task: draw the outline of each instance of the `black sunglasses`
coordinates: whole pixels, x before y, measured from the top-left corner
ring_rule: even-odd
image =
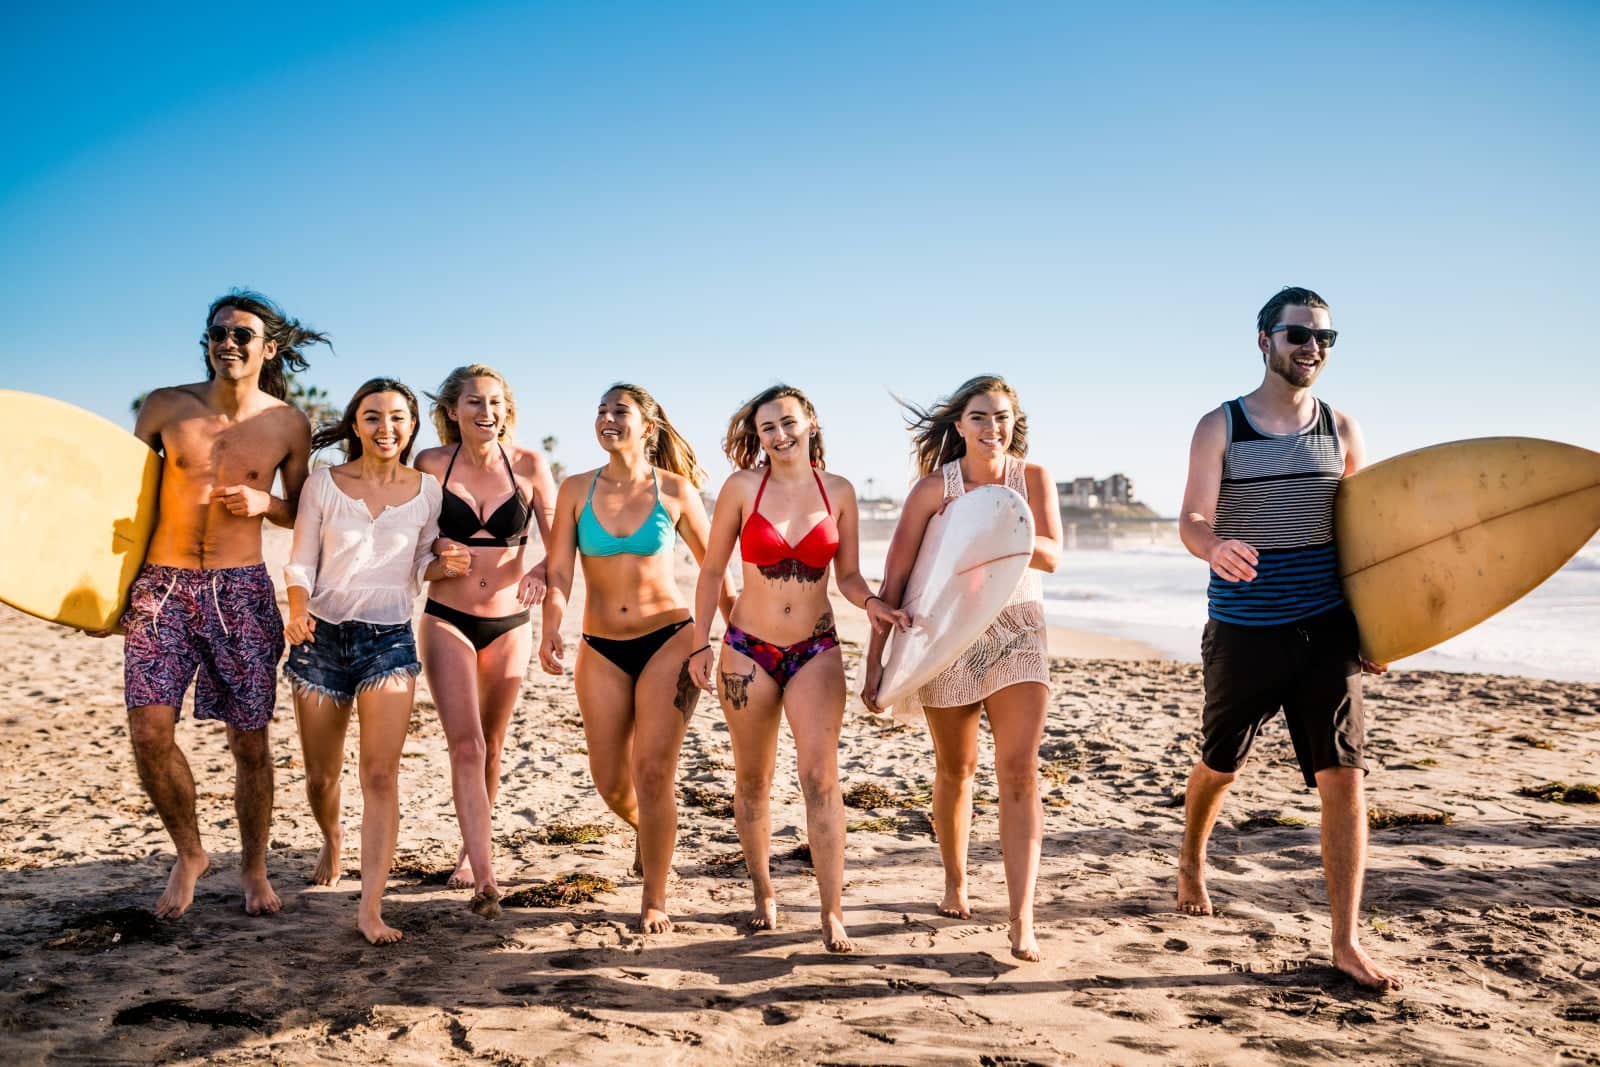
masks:
[[[1331,349],[1336,341],[1338,331],[1331,329],[1314,329],[1303,325],[1281,324],[1272,328],[1269,333],[1283,332],[1290,345],[1301,346],[1314,338],[1322,349]]]
[[[259,336],[263,336],[248,328],[240,326],[227,327],[220,325],[210,325],[205,332],[205,336],[211,343],[218,344],[222,343],[225,338],[231,337],[236,346],[242,349],[248,346],[251,341]]]

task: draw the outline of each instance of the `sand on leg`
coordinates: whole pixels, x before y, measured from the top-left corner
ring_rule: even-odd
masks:
[[[447,741],[454,804],[465,854],[448,882],[453,889],[474,885],[481,874],[487,874],[487,885],[494,886],[490,859],[489,804],[485,783],[486,747],[480,718],[477,656],[469,642],[452,626],[426,614],[418,622],[417,639],[419,654]]]
[[[1322,806],[1322,857],[1332,922],[1332,950],[1334,965],[1364,987],[1387,991],[1401,988],[1400,978],[1378,967],[1359,945],[1359,915],[1367,842],[1367,815],[1364,797],[1364,770],[1348,767],[1331,767],[1317,772],[1315,776]]]
[[[688,723],[678,704],[680,678],[694,633],[686,625],[670,638],[649,661],[641,673],[632,697],[635,710],[630,772],[637,802],[639,855],[643,877],[641,896],[640,929],[647,933],[667,932],[672,928],[666,897],[677,833],[677,813],[675,787],[680,749]]]
[[[777,928],[778,910],[770,873],[770,791],[774,773],[782,694],[775,682],[747,657],[723,645],[717,667],[719,696],[729,731],[735,766],[734,814],[736,827],[752,884],[753,908],[746,928],[751,931]]]
[[[197,824],[193,775],[185,756],[175,741],[176,709],[170,706],[154,705],[128,709],[129,730],[140,780],[174,844],[177,854],[166,888],[153,910],[159,918],[178,918],[192,905],[196,883],[209,867],[209,859],[202,846]]]
[[[944,873],[944,893],[937,910],[941,915],[962,919],[970,918],[971,910],[967,889],[967,859],[972,817],[972,787],[977,765],[981,705],[973,705],[924,709],[934,750],[936,770],[933,794],[933,821]]]
[[[1009,902],[1011,956],[1031,963],[1043,959],[1033,928],[1035,889],[1040,864],[1043,830],[1043,811],[1039,788],[1039,757],[1049,700],[1049,689],[1040,682],[1023,682],[992,693],[985,701],[995,745],[996,777],[999,795],[999,827]]]
[[[309,688],[297,686],[294,692],[296,720],[305,768],[305,785],[308,802],[324,839],[311,880],[316,885],[337,886],[342,873],[341,782],[345,741],[352,706]]]
[[[1179,858],[1178,911],[1192,915],[1210,915],[1214,911],[1204,882],[1207,845],[1227,792],[1237,778],[1237,772],[1225,773],[1213,770],[1202,761],[1197,761],[1190,775],[1185,796],[1185,830]]]
[[[274,914],[283,906],[267,876],[266,857],[273,806],[274,771],[267,726],[254,730],[240,730],[228,724],[226,728],[228,746],[234,757],[236,773],[234,801],[241,842],[241,885],[245,895],[244,908],[249,915]]]
[[[579,643],[574,669],[574,683],[582,719],[591,776],[597,793],[611,811],[637,833],[639,829],[639,807],[631,772],[634,738],[634,682],[627,674],[585,643]],[[636,841],[635,868],[632,873],[643,874]]]
[[[383,921],[382,902],[392,862],[400,821],[398,784],[401,756],[410,721],[416,679],[408,675],[393,677],[358,692],[356,703],[359,717],[360,778],[363,800],[361,835],[361,895],[358,913],[358,928],[371,944],[384,944],[401,940],[401,932]]]
[[[822,937],[826,950],[838,953],[853,952],[842,915],[845,824],[842,796],[838,776],[838,751],[846,688],[841,652],[836,646],[814,655],[790,680],[783,694],[784,709],[795,741],[798,773],[806,806],[807,832],[819,894]]]

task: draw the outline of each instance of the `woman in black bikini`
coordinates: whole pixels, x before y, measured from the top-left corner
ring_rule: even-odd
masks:
[[[477,363],[452,371],[433,398],[432,415],[442,446],[419,453],[415,467],[438,478],[443,490],[439,524],[441,541],[464,544],[472,555],[471,569],[464,576],[432,582],[417,636],[422,663],[449,745],[454,800],[463,842],[449,885],[475,888],[470,907],[487,918],[499,915],[499,893],[492,869],[492,806],[499,786],[501,750],[533,649],[530,608],[542,599],[545,586],[544,564],[528,565],[529,526],[536,523],[541,541],[548,539],[556,489],[545,459],[536,452],[508,443],[517,413],[509,385],[494,369]]]
[[[677,831],[675,783],[679,750],[700,692],[689,681],[686,665],[692,634],[690,613],[674,578],[675,541],[679,534],[695,559],[703,558],[710,525],[698,489],[705,477],[688,442],[675,430],[651,394],[636,385],[616,384],[601,397],[594,430],[609,459],[603,467],[567,478],[560,487],[549,551],[549,591],[544,602],[540,662],[547,673],[564,674],[565,643],[560,631],[573,579],[575,555],[581,555],[585,586],[582,642],[577,651],[574,679],[595,787],[610,809],[637,831],[636,873],[643,875],[639,926],[643,933],[671,930],[665,890]],[[733,605],[734,586],[725,574],[720,604],[725,618]]]

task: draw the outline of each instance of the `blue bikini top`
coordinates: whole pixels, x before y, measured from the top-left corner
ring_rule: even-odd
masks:
[[[654,508],[639,527],[626,537],[617,537],[605,530],[593,512],[592,498],[599,475],[597,471],[577,523],[577,539],[579,551],[584,555],[599,557],[621,555],[651,556],[671,550],[675,542],[674,522],[661,502],[658,476],[653,469],[656,499]]]

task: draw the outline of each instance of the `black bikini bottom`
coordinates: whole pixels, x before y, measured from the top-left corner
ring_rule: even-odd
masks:
[[[480,652],[505,633],[521,626],[530,621],[530,613],[527,609],[511,615],[496,617],[482,617],[450,607],[429,599],[425,602],[424,614],[437,618],[456,629]]]
[[[693,619],[684,619],[664,626],[645,634],[629,639],[613,639],[584,634],[583,639],[588,645],[637,681],[646,665],[663,645],[680,630],[691,623]]]

